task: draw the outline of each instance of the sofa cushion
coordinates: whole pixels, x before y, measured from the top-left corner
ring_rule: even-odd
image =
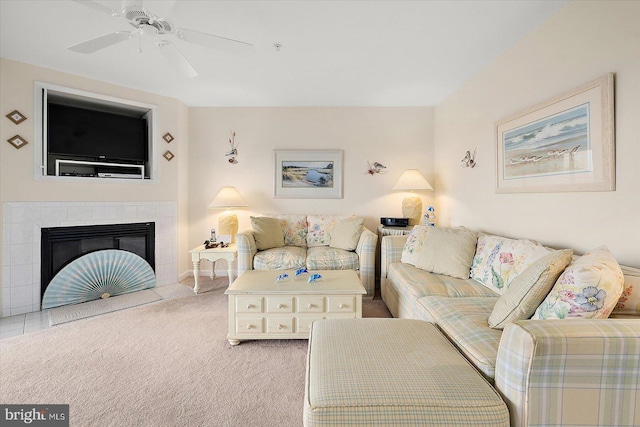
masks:
[[[402,251],[401,262],[415,266],[425,238],[427,233],[431,227],[416,225],[411,231],[408,236]]]
[[[571,261],[573,250],[560,250],[549,253],[535,262],[515,278],[507,290],[496,303],[488,320],[489,326],[496,329],[502,329],[509,323],[519,320],[529,319],[547,295],[560,275]]]
[[[495,378],[495,365],[502,331],[490,328],[488,324],[488,318],[498,297],[470,298],[452,298],[431,296],[422,298],[417,301],[428,313],[433,320],[450,340],[487,378],[491,379]]]
[[[510,283],[523,271],[538,259],[547,254],[550,250],[536,242],[524,239],[516,240],[497,236],[485,235],[479,235],[476,251],[471,268],[471,277],[501,294],[508,288]]]
[[[307,245],[308,247],[323,246],[328,246],[330,242],[330,235],[331,231],[337,224],[340,220],[348,218],[350,216],[342,215],[309,215],[307,218],[308,224]]]
[[[359,270],[359,260],[358,255],[354,252],[336,248],[332,248],[328,246],[321,246],[317,247],[312,247],[307,249],[306,265],[307,269],[312,270]]]
[[[583,255],[566,268],[542,304],[537,309],[532,319],[592,318],[597,319],[606,319],[614,308],[622,293],[624,285],[624,279],[620,266],[606,246],[602,246]]]
[[[307,233],[308,227],[306,215],[284,214],[264,214],[263,216],[276,218],[280,220],[284,237],[284,246],[292,246],[307,247]]]
[[[364,218],[360,217],[355,217],[346,219],[340,220],[330,232],[330,241],[329,246],[332,248],[342,249],[348,251],[353,251],[356,249],[364,224]]]
[[[452,228],[444,227],[433,227],[427,234],[424,240],[421,251],[416,262],[416,267],[433,273],[442,274],[462,279],[468,279],[471,265],[475,253],[477,238],[477,233],[463,227]]]
[[[399,263],[394,263],[389,266],[388,277],[391,283],[398,284],[397,291],[406,297],[414,299],[430,295],[452,297],[478,297],[487,296],[496,297],[500,295],[471,279],[460,279],[445,275],[439,275],[418,269],[409,264]]]
[[[251,224],[257,249],[261,251],[273,248],[284,247],[284,240],[282,228],[279,219],[268,217],[250,217]]]
[[[254,256],[253,265],[254,270],[272,270],[295,269],[307,266],[306,265],[306,248],[303,248],[295,246],[287,246],[279,248],[274,248],[263,251],[260,251]]]

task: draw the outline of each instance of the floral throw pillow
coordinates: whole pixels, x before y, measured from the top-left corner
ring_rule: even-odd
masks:
[[[405,243],[401,256],[401,262],[413,265],[415,265],[417,261],[426,235],[430,227],[416,225],[409,234]]]
[[[309,215],[307,218],[308,222],[307,247],[324,246],[328,246],[331,240],[330,233],[340,220],[349,218],[349,216],[341,215]]]
[[[627,315],[640,316],[640,269],[620,266],[624,275],[624,287],[621,295],[611,315],[613,317],[620,315]]]
[[[618,263],[606,247],[603,246],[586,253],[571,264],[558,279],[550,293],[536,311],[532,319],[552,319],[581,318],[606,319],[615,307],[623,291],[624,283],[623,273]]]
[[[518,240],[489,235],[479,235],[476,251],[471,268],[471,277],[482,284],[502,295],[506,291],[513,280],[536,261],[549,253],[550,250],[536,242],[524,239]]]
[[[284,242],[285,246],[290,246],[307,247],[307,215],[283,214],[264,214],[263,216],[278,218],[280,221],[282,226],[284,237]]]

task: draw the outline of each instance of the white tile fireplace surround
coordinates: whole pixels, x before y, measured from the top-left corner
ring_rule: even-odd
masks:
[[[112,224],[139,222],[155,222],[155,271],[158,285],[175,284],[177,276],[177,202],[4,202],[3,207],[2,244],[2,276],[0,284],[2,291],[2,317],[6,317],[40,310],[41,299],[40,282],[40,244],[42,227],[53,227]]]

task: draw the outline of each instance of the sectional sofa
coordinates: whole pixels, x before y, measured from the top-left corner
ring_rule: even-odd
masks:
[[[581,257],[573,256],[571,250],[555,251],[531,241],[485,235],[468,230],[466,250],[460,249],[460,242],[452,242],[441,232],[455,229],[415,227],[409,236],[384,236],[381,243],[381,296],[394,317],[424,320],[435,324],[454,345],[499,392],[507,404],[512,426],[604,425],[611,426],[640,426],[640,296],[640,270],[619,265],[609,257],[601,263],[593,257],[608,256],[606,248],[600,248]],[[431,230],[437,230],[438,239],[431,240]],[[618,291],[610,288],[617,281]],[[614,299],[605,305],[605,297]]]
[[[237,233],[236,238],[238,253],[238,275],[248,270],[284,270],[304,267],[310,270],[327,270],[348,269],[356,271],[367,293],[366,298],[373,298],[375,287],[375,259],[378,236],[364,226],[364,218],[344,215],[310,215],[264,214],[259,217],[251,217],[252,227]]]

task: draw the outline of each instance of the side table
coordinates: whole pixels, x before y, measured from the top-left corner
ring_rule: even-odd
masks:
[[[200,265],[202,258],[212,262],[211,280],[215,278],[215,270],[216,262],[221,259],[225,259],[228,264],[228,270],[229,284],[233,283],[237,261],[237,248],[235,244],[231,244],[227,247],[223,248],[217,248],[205,249],[204,244],[198,247],[189,251],[194,266],[193,271],[195,284],[194,287],[194,292],[197,294],[200,290],[199,285]]]
[[[378,241],[381,242],[383,236],[404,235],[408,235],[413,228],[413,226],[401,227],[395,227],[379,225],[377,230],[378,234]]]

